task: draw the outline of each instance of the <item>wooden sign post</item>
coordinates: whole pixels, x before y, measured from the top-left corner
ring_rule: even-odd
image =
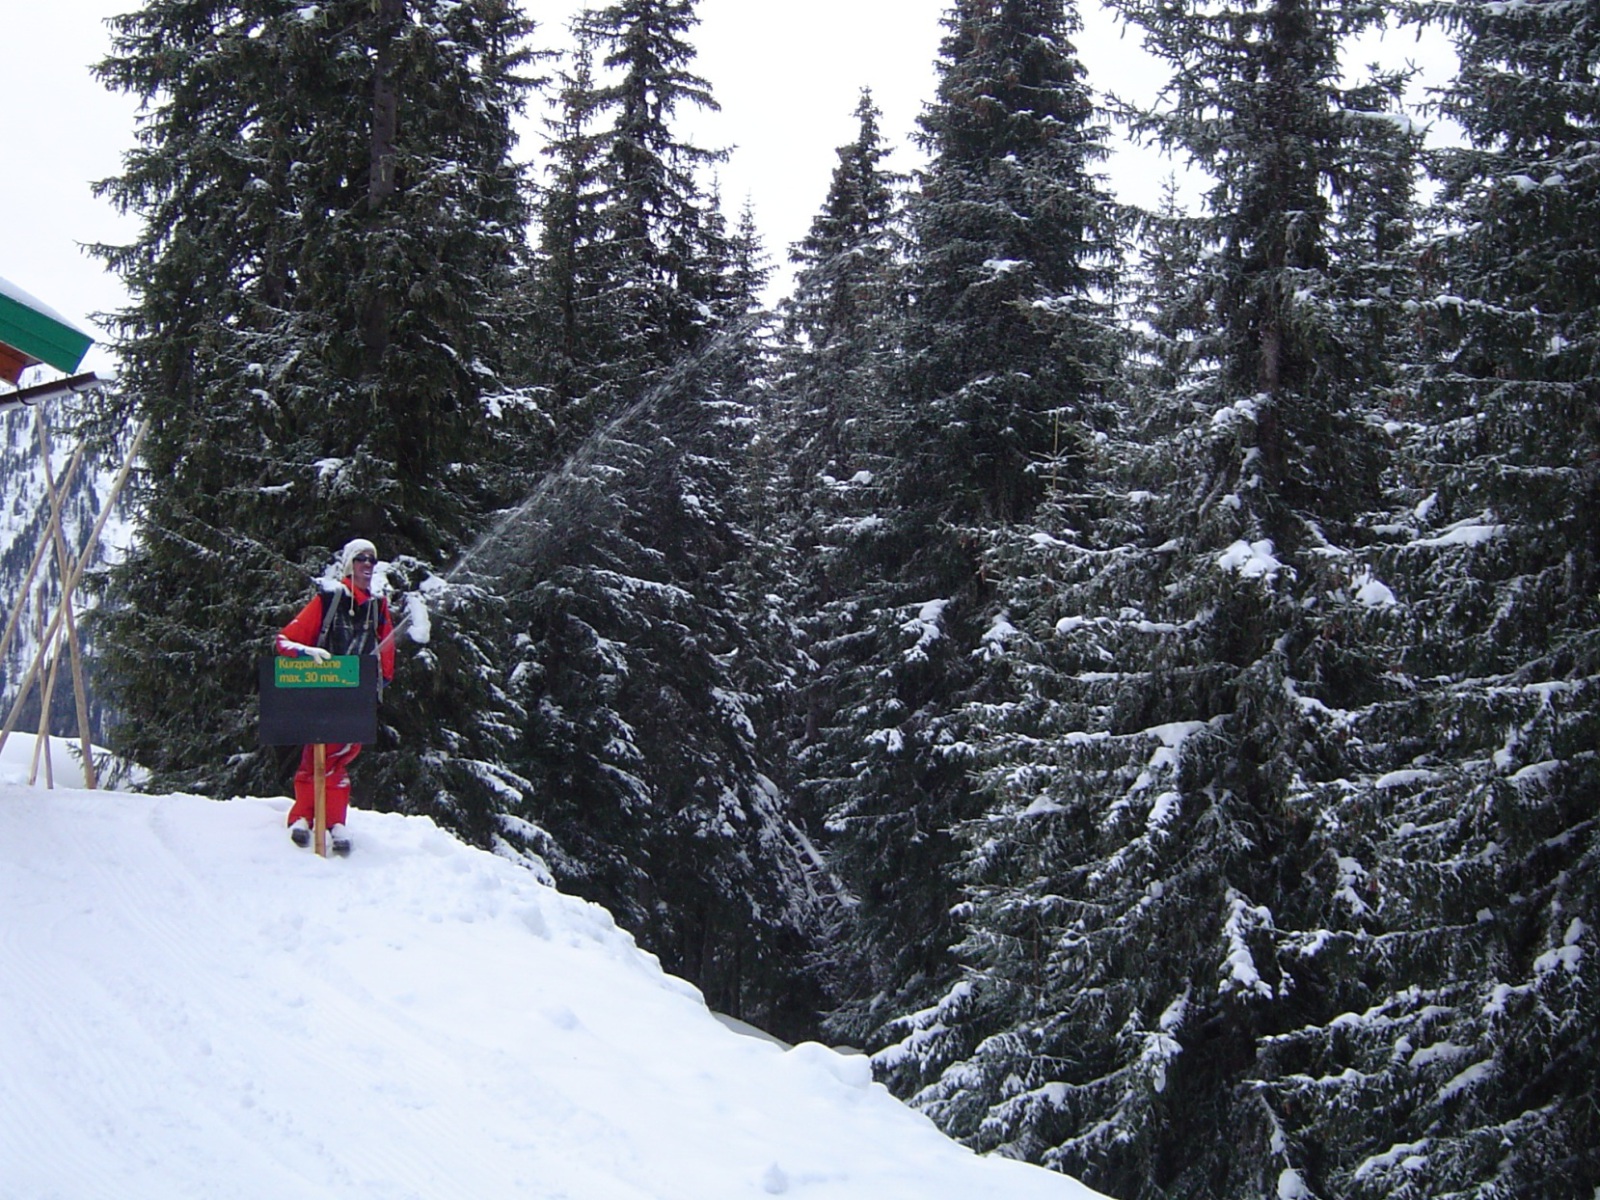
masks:
[[[263,745],[311,745],[313,749],[314,793],[314,847],[317,854],[326,857],[326,748],[328,744],[370,744],[376,740],[377,686],[378,661],[371,654],[318,659],[281,656],[262,659],[259,664],[260,738]]]
[[[326,744],[319,742],[314,745],[314,852],[321,857],[326,857]]]

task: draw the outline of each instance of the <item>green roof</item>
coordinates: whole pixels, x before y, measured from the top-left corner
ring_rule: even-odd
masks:
[[[0,364],[13,384],[23,368],[41,362],[69,374],[77,370],[94,339],[74,327],[58,314],[25,292],[0,278]]]

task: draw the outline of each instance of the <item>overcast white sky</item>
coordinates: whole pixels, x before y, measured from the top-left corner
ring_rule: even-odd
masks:
[[[725,202],[732,216],[750,197],[772,259],[782,264],[789,244],[803,237],[826,192],[838,147],[854,136],[853,110],[861,86],[873,88],[888,139],[905,148],[896,165],[906,170],[917,161],[908,141],[917,115],[934,91],[933,67],[947,0],[701,0],[695,33],[699,73],[710,80],[723,111],[687,125],[700,145],[733,147],[733,158],[720,171]],[[118,173],[121,155],[131,144],[136,109],[130,99],[104,91],[89,70],[110,48],[104,18],[134,8],[136,0],[19,0],[8,6],[4,100],[0,102],[0,143],[7,151],[0,195],[0,274],[96,335],[92,313],[122,306],[121,284],[79,248],[81,243],[129,241],[136,227],[91,194],[90,182]],[[1094,87],[1133,98],[1154,95],[1162,73],[1092,0],[1085,0],[1079,50]],[[1152,203],[1170,166],[1144,153],[1118,155],[1111,165],[1115,189],[1126,200]],[[584,6],[581,0],[525,0],[540,27],[538,45],[564,46],[568,17]],[[115,364],[96,346],[84,367],[110,374]],[[1416,53],[1408,35],[1395,54]],[[521,156],[531,159],[537,147],[525,140]]]

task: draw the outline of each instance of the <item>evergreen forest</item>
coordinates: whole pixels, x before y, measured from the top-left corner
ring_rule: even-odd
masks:
[[[1149,110],[1094,93],[1078,53],[1076,0],[949,0],[912,174],[899,174],[868,89],[803,241],[769,250],[751,210],[728,211],[715,181],[722,150],[693,143],[684,117],[718,102],[696,67],[696,0],[601,1],[564,32],[510,0],[130,0],[97,75],[143,105],[121,173],[97,187],[141,232],[95,251],[132,297],[117,319],[121,383],[95,416],[107,432],[147,418],[133,550],[104,575],[93,634],[114,749],[150,772],[148,787],[218,796],[283,794],[294,760],[256,742],[255,664],[348,537],[375,540],[405,632],[379,735],[355,769],[357,807],[424,815],[598,903],[718,1010],[784,1037],[862,1048],[885,1084],[970,1147],[1067,1171],[1119,1200],[1387,1200],[1591,1197],[1600,1182],[1600,5],[1593,0],[1108,0],[1171,78]],[[1386,22],[1444,32],[1460,59],[1449,87],[1408,99],[1408,71],[1344,71],[1349,43]],[[1143,211],[1111,194],[1103,163],[1121,137],[1166,149],[1205,181],[1199,202]],[[788,255],[793,287],[773,302],[774,254]],[[1459,127],[1455,145],[1427,144],[1427,120]]]

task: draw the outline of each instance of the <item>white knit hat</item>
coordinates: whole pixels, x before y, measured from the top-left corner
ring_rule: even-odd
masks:
[[[340,553],[340,573],[341,577],[349,574],[352,568],[353,560],[357,554],[364,552],[370,553],[376,557],[377,551],[373,542],[363,538],[354,538],[345,544]]]

